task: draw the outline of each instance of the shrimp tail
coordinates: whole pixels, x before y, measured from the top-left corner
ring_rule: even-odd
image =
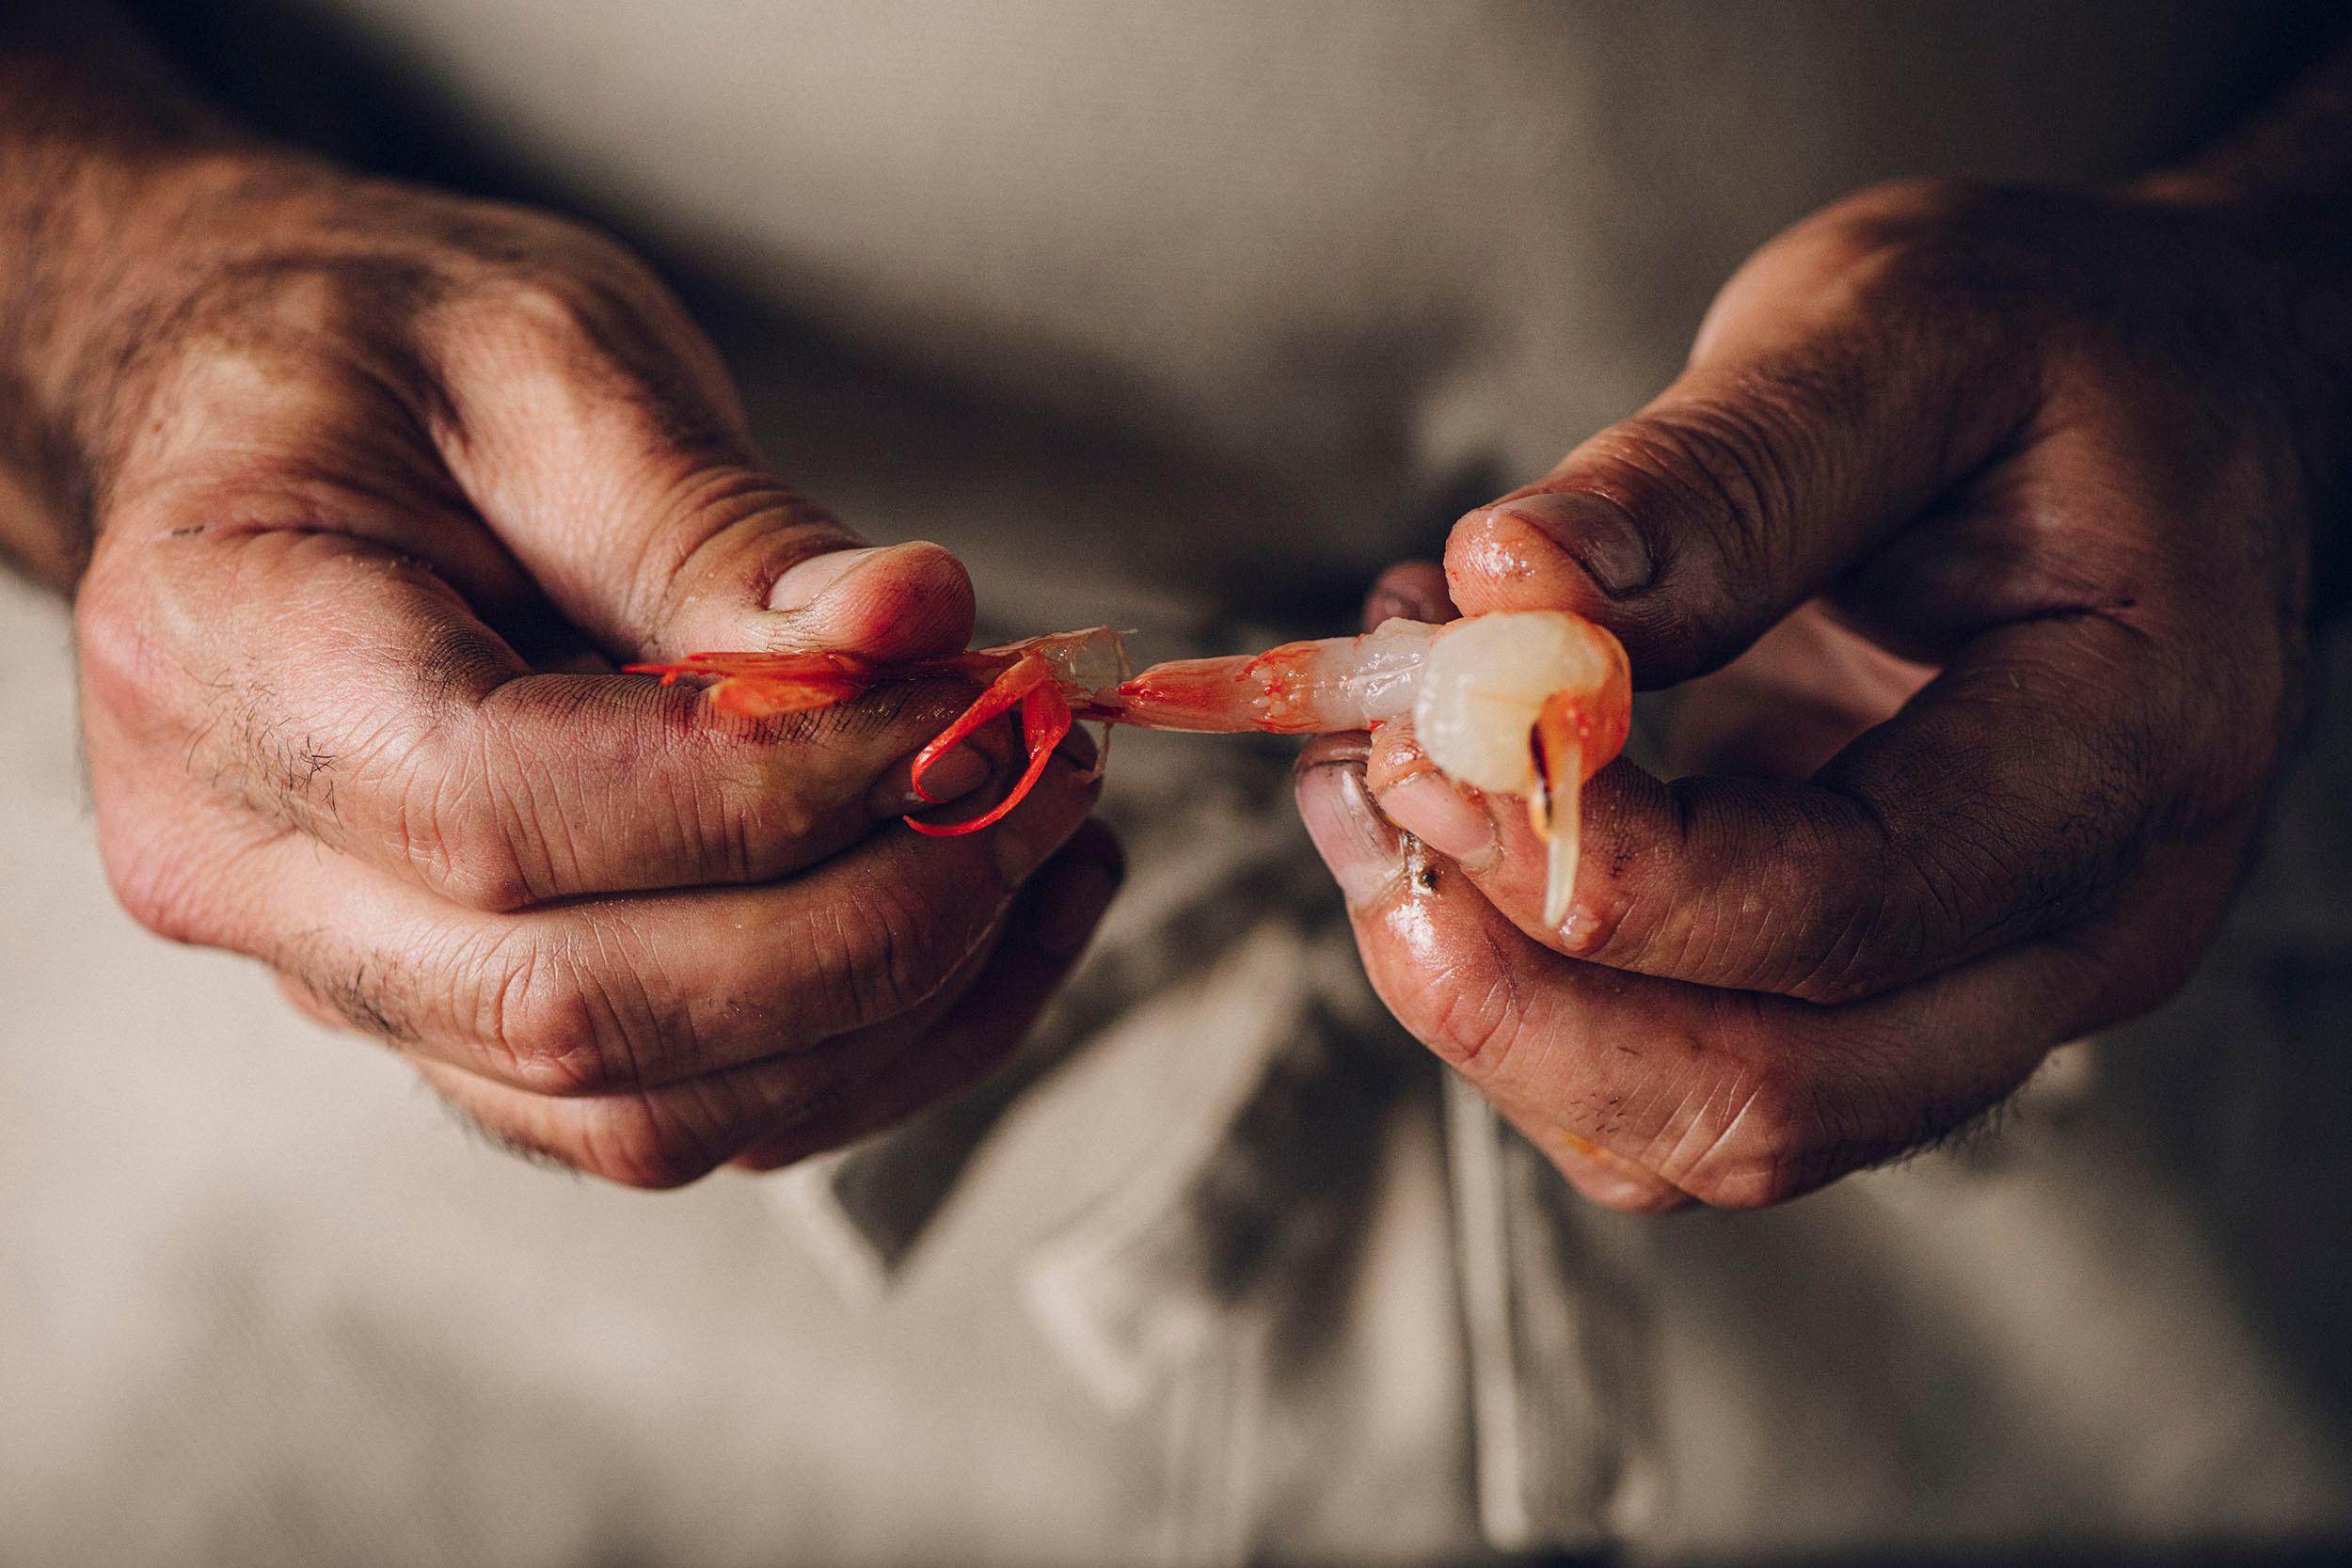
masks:
[[[1120,721],[1159,729],[1227,734],[1255,726],[1248,704],[1236,689],[1246,688],[1260,656],[1228,656],[1169,661],[1154,665],[1116,688]]]
[[[1072,710],[1052,679],[1052,668],[1042,657],[1027,653],[1003,673],[959,719],[919,752],[910,771],[915,792],[930,799],[921,781],[929,767],[948,750],[1018,704],[1027,766],[1002,800],[978,816],[949,824],[929,823],[908,815],[905,825],[927,837],[957,836],[983,830],[1004,817],[1036,786],[1057,746],[1074,725]]]
[[[1584,733],[1590,725],[1568,692],[1555,692],[1540,706],[1532,739],[1539,785],[1529,796],[1530,823],[1547,848],[1543,919],[1546,927],[1556,929],[1567,920],[1581,855],[1581,793],[1584,776]]]

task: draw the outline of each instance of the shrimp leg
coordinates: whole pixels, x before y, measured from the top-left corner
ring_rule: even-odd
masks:
[[[1528,798],[1531,825],[1546,847],[1546,877],[1543,918],[1547,927],[1557,928],[1566,920],[1581,854],[1581,792],[1587,772],[1582,765],[1585,736],[1590,727],[1580,712],[1581,705],[1571,694],[1564,691],[1548,696],[1539,710],[1533,736],[1537,780]]]
[[[1025,770],[1002,800],[983,815],[953,824],[931,824],[909,816],[905,825],[927,836],[954,836],[979,831],[1001,819],[1033,789],[1057,745],[1074,724],[1071,708],[1053,682],[1051,667],[1035,653],[1025,656],[1002,674],[957,721],[918,752],[910,773],[915,792],[930,800],[921,779],[938,757],[1017,704],[1020,707],[1026,759]]]

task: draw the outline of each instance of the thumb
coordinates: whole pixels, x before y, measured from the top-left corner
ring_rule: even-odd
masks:
[[[669,658],[702,650],[839,650],[882,658],[914,658],[962,650],[973,631],[974,594],[965,567],[947,548],[924,541],[871,547],[826,513],[754,467],[726,462],[697,467],[691,483],[668,487],[675,499],[649,497],[635,512],[617,511],[601,530],[553,531],[550,549],[530,527],[501,530],[562,610],[617,658]]]
[[[662,290],[631,268],[622,274],[635,282],[619,304],[592,293],[582,306],[575,280],[499,297],[437,348],[449,407],[437,423],[442,458],[471,506],[562,613],[617,660],[664,660],[697,651],[839,649],[891,659],[961,651],[973,630],[974,598],[966,570],[945,547],[922,542],[874,549],[768,470],[754,447],[730,380],[716,353]]]
[[[1692,366],[1645,409],[1589,438],[1547,476],[1462,517],[1452,531],[1445,558],[1451,594],[1466,614],[1544,608],[1572,609],[1611,629],[1626,644],[1639,686],[1668,686],[1724,665],[1890,531],[1929,508],[1944,491],[1979,467],[2025,420],[2026,399],[1966,368],[1976,351],[1957,333],[1930,351],[1881,319],[1810,320],[1796,333],[1774,293],[1737,279],[1711,315]]]

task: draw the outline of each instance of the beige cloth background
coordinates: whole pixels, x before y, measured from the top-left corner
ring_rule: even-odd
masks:
[[[1363,1009],[1266,747],[1122,738],[1109,808],[1130,827],[1137,878],[1041,1057],[968,1165],[942,1156],[945,1206],[888,1269],[842,1168],[648,1198],[535,1172],[469,1143],[387,1054],[299,1023],[250,967],[138,934],[104,893],[76,770],[64,612],[16,587],[0,596],[0,1560],[230,1563],[1470,1560],[1495,1458],[1472,1402],[1477,1222],[1435,1071]],[[1772,229],[1846,187],[1890,173],[2118,174],[2186,141],[2254,77],[2260,17],[2179,8],[716,5],[350,0],[257,21],[239,58],[331,110],[347,69],[488,167],[613,217],[694,277],[782,465],[878,535],[931,534],[967,552],[1006,627],[1111,619],[1147,627],[1147,653],[1312,625],[1464,498],[1536,468],[1661,381],[1714,281]],[[2352,721],[2328,705],[2243,906],[2192,990],[2152,1022],[2058,1060],[1990,1143],[1859,1179],[1777,1213],[1638,1222],[1564,1206],[1545,1231],[1570,1289],[1563,1361],[1594,1381],[1547,1463],[1581,1522],[1658,1559],[2070,1535],[2141,1538],[2352,1528],[2345,1105]],[[952,1112],[906,1139],[893,1182],[965,1143]]]

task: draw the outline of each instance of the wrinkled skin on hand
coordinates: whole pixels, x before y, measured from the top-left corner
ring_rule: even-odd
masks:
[[[1118,879],[1116,847],[1092,824],[1085,756],[1062,760],[999,830],[967,839],[926,840],[904,829],[907,759],[969,695],[925,689],[764,722],[713,719],[697,692],[610,673],[614,664],[710,647],[837,647],[895,658],[961,650],[971,633],[972,594],[961,564],[931,545],[870,551],[762,467],[716,354],[645,269],[605,239],[547,216],[242,156],[199,162],[127,224],[113,309],[84,356],[77,445],[87,453],[95,536],[76,607],[88,757],[105,866],[132,914],[165,936],[261,957],[312,1014],[390,1040],[436,1089],[501,1139],[629,1185],[671,1186],[729,1161],[771,1166],[888,1123],[969,1081],[1010,1051],[1087,937]],[[980,789],[1006,745],[993,737],[933,776],[938,795]]]
[[[1625,1209],[1772,1204],[1949,1132],[2014,1090],[2056,1045],[2151,1008],[2184,982],[2225,911],[2299,713],[2314,542],[2333,521],[2340,432],[2313,321],[2343,320],[2224,210],[2130,198],[1910,184],[1866,193],[1804,222],[1762,249],[1722,292],[1680,379],[1641,414],[1591,438],[1549,474],[1456,525],[1443,569],[1400,567],[1375,597],[1438,614],[1565,606],[1603,622],[1626,641],[1640,686],[1686,683],[1661,779],[1620,760],[1586,790],[1584,867],[1565,926],[1541,923],[1542,859],[1518,807],[1456,793],[1392,744],[1327,745],[1301,766],[1301,807],[1347,894],[1371,977],[1404,1024],[1485,1091],[1593,1199]]]

